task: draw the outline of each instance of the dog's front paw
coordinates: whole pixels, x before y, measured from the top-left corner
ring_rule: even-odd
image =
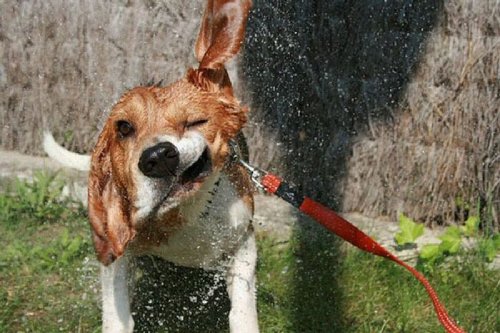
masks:
[[[102,332],[105,333],[132,333],[134,328],[134,322],[131,316],[127,319],[129,320],[121,321],[104,321],[103,323]]]
[[[257,314],[253,309],[238,310],[233,308],[230,311],[229,315],[230,333],[259,333],[259,329],[258,325]]]

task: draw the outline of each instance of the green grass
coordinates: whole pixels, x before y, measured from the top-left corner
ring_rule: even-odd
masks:
[[[314,240],[315,245],[307,245],[309,253],[302,253],[305,239],[296,238],[286,245],[276,245],[269,239],[260,240],[259,287],[260,320],[265,332],[444,332],[435,316],[431,302],[422,286],[407,271],[391,262],[359,251],[349,246],[338,246],[335,240],[329,240],[327,236]],[[490,271],[475,252],[454,257],[426,274],[450,313],[468,332],[498,332],[500,328],[500,272]],[[338,251],[336,256],[325,250],[327,242]],[[305,273],[305,266],[312,267],[311,262],[322,269]],[[297,254],[302,252],[301,260],[297,260]]]
[[[0,273],[0,332],[96,332],[99,314],[95,304],[96,284],[96,269],[90,265],[84,265],[85,258],[91,255],[91,247],[85,214],[82,206],[69,201],[58,199],[63,185],[51,175],[37,174],[35,183],[30,184],[19,181],[5,185],[4,193],[0,195]]]
[[[288,242],[279,242],[269,236],[259,235],[258,289],[259,317],[262,332],[443,332],[434,314],[432,306],[423,288],[408,272],[392,263],[366,254],[340,243],[337,239],[318,228],[304,224]],[[61,183],[51,176],[40,174],[34,184],[19,182],[5,186],[0,198],[0,332],[100,332],[100,314],[98,297],[97,265],[94,258],[84,208],[73,202],[60,199]],[[478,253],[468,253],[452,257],[444,262],[426,269],[426,274],[450,312],[468,332],[500,332],[500,272],[488,270]],[[170,291],[165,292],[158,308],[164,312],[160,317],[164,327],[177,327],[174,332],[216,332],[227,326],[228,302],[219,299],[225,295],[224,286],[208,301],[220,310],[191,306],[194,290],[199,289],[201,295],[208,291],[206,285],[214,281],[214,275],[209,275],[200,283],[195,281],[199,276],[176,267],[171,275],[159,274],[152,287],[146,287],[140,292],[158,298],[157,282],[169,284]],[[140,269],[157,268],[158,264],[148,259],[138,264]],[[150,309],[150,297],[136,301],[139,308]],[[179,314],[197,328],[179,325]],[[144,325],[142,331],[148,331],[152,326]],[[154,316],[154,311],[140,317]],[[203,322],[195,317],[210,318]],[[187,293],[188,300],[180,300]]]

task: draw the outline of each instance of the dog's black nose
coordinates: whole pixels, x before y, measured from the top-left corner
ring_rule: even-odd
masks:
[[[179,153],[176,147],[171,142],[163,142],[145,150],[142,154],[139,161],[139,168],[145,176],[153,178],[161,178],[174,175],[179,163]]]

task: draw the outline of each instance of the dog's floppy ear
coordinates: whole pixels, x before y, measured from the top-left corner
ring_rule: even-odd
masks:
[[[125,209],[126,201],[126,196],[122,194],[113,178],[112,164],[110,153],[112,131],[108,123],[100,135],[92,155],[88,189],[88,196],[89,218],[92,229],[93,238],[95,250],[99,261],[105,265],[108,265],[123,254],[128,243],[133,236],[133,231],[130,225],[129,213]]]
[[[251,0],[208,0],[203,16],[199,35],[195,47],[195,54],[199,63],[199,69],[221,69],[228,60],[237,54],[243,41],[248,14],[252,4]]]

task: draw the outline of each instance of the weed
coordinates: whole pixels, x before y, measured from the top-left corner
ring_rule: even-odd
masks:
[[[7,190],[5,194],[0,195],[0,213],[3,217],[2,222],[15,226],[20,219],[35,220],[39,223],[45,223],[56,222],[60,220],[66,212],[65,206],[71,203],[69,199],[62,199],[62,192],[64,185],[63,181],[58,177],[57,173],[51,173],[40,171],[35,172],[32,181],[21,180],[17,179],[11,184],[7,185]]]
[[[496,235],[486,238],[480,240],[478,246],[478,251],[480,255],[484,260],[488,262],[492,262],[500,251],[500,234],[496,234]]]
[[[438,244],[427,244],[422,247],[419,254],[419,267],[427,272],[432,270],[432,266],[443,261],[448,256],[458,254],[461,249],[464,238],[474,238],[477,243],[475,250],[485,262],[492,262],[497,254],[500,250],[500,234],[485,237],[480,234],[479,229],[481,222],[478,216],[472,215],[468,217],[463,226],[450,226],[445,229],[443,234],[438,238],[442,241]],[[399,250],[400,249],[410,246],[416,247],[414,243],[423,233],[424,225],[415,222],[403,214],[400,214],[400,230],[394,237]]]
[[[387,260],[364,253],[352,247],[343,247],[337,256],[342,257],[333,267],[322,266],[320,270],[313,270],[308,273],[316,278],[297,280],[296,276],[305,267],[309,267],[302,256],[298,256],[303,246],[296,238],[285,244],[276,242],[268,238],[259,239],[258,295],[259,311],[262,332],[341,332],[345,333],[366,332],[443,332],[433,310],[428,296],[416,280],[402,268]],[[435,263],[433,272],[427,272],[427,277],[436,290],[452,316],[469,332],[494,332],[500,325],[498,314],[500,302],[497,296],[500,271],[490,271],[478,254],[472,251],[459,256],[452,256],[445,264]],[[308,248],[307,261],[314,257],[321,258],[325,257],[325,248],[335,248],[335,244],[326,239],[321,242],[312,241]],[[308,303],[307,315],[297,316],[297,310],[304,301]],[[326,318],[330,318],[330,330],[318,329]],[[305,301],[314,298],[313,294],[321,295],[315,303]],[[324,283],[304,286],[314,280]],[[309,292],[297,295],[297,288]]]
[[[400,213],[399,218],[399,222],[400,230],[395,236],[395,240],[398,246],[404,246],[408,244],[412,244],[423,234],[424,230],[424,225],[415,223],[413,220],[406,216],[402,213]]]
[[[428,244],[423,246],[419,255],[419,264],[420,268],[426,271],[430,271],[436,263],[442,262],[448,256],[458,254],[461,249],[464,238],[468,238],[475,237],[477,244],[474,250],[479,254],[479,258],[487,262],[492,262],[495,257],[500,250],[500,235],[496,234],[491,236],[482,237],[479,233],[480,220],[478,216],[469,216],[464,225],[459,227],[455,226],[447,227],[444,232],[440,237],[441,243],[437,244]]]
[[[37,173],[32,182],[18,180],[10,185],[7,191],[0,194],[0,243],[2,247],[0,254],[0,332],[30,331],[37,332],[72,331],[93,331],[98,323],[98,312],[95,306],[94,297],[88,297],[89,291],[95,290],[93,279],[84,280],[81,273],[84,268],[82,264],[87,256],[91,255],[91,244],[86,225],[86,217],[81,206],[71,204],[61,198],[62,183],[52,174]],[[95,269],[91,269],[93,277],[96,273]]]
[[[480,222],[480,220],[478,216],[471,216],[464,222],[466,223],[462,226],[460,228],[461,233],[465,236],[470,237],[476,236],[478,233]]]

